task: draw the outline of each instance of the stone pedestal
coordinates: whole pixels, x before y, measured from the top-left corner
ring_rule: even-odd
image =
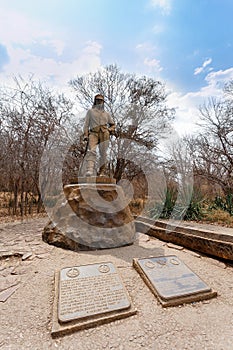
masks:
[[[70,180],[70,184],[89,184],[87,183],[96,184],[94,183],[103,184],[116,184],[116,179],[107,177],[102,177],[96,176],[98,177],[77,177]]]
[[[93,178],[92,182],[90,177],[88,183],[84,183],[72,184],[64,186],[64,190],[66,202],[56,208],[53,220],[45,228],[43,234],[43,240],[51,244],[74,250],[113,248],[128,245],[133,243],[135,239],[135,232],[134,219],[131,213],[122,188],[114,183],[107,183],[106,177],[104,183],[100,183],[98,178]]]

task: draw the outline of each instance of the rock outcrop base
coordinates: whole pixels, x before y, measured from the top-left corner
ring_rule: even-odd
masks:
[[[44,229],[42,237],[45,242],[64,248],[74,250],[89,250],[112,248],[133,244],[135,237],[135,230],[134,219],[128,206],[123,190],[120,186],[113,184],[88,183],[86,184],[72,184],[64,186],[64,191],[66,202],[58,205],[54,211],[53,219]]]

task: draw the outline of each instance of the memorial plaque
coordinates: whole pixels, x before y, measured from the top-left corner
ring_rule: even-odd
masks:
[[[128,293],[123,284],[121,277],[117,271],[116,267],[110,262],[104,262],[95,264],[76,266],[64,268],[55,274],[55,297],[52,334],[54,336],[76,330],[94,326],[103,323],[133,315],[136,313],[136,309],[132,307]]]
[[[202,280],[186,265],[174,255],[169,256],[165,256],[137,259],[133,259],[133,265],[153,292],[156,295],[163,306],[168,306],[177,305],[183,303],[206,299],[216,296],[218,294],[212,291],[210,287]]]
[[[58,317],[61,322],[64,322],[79,318],[88,317],[116,310],[126,309],[130,307],[130,302],[120,277],[112,263],[105,263],[103,264],[96,264],[62,269],[60,273],[59,305],[58,312]]]

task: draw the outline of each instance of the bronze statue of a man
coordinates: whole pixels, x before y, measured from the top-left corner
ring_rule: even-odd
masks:
[[[100,163],[99,176],[105,176],[107,161],[107,151],[109,144],[109,140],[110,134],[114,133],[115,128],[115,124],[110,114],[104,110],[104,96],[100,94],[95,96],[94,101],[93,108],[89,109],[86,115],[84,127],[84,139],[88,140],[88,148],[86,158],[87,163],[86,170],[86,176],[90,176],[94,175],[94,168],[96,160],[96,151],[97,145],[99,145]]]

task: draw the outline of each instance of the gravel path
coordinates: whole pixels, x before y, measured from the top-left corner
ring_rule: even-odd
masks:
[[[12,288],[15,292],[5,301],[0,302],[1,319],[0,324],[0,349],[35,349],[100,350],[104,349],[133,350],[141,349],[150,350],[181,350],[185,349],[212,350],[232,350],[233,338],[233,267],[219,261],[160,241],[142,234],[138,234],[138,238],[133,246],[107,250],[77,253],[47,245],[41,239],[41,232],[47,222],[46,218],[0,225],[0,291],[0,298],[4,296],[3,292]],[[54,272],[65,267],[99,262],[110,261],[117,266],[133,302],[138,311],[136,315],[90,329],[81,331],[55,339],[50,335],[54,284]],[[162,308],[136,271],[132,266],[132,259],[136,258],[163,255],[175,254],[204,280],[209,286],[218,292],[218,297],[214,299],[171,308]]]

